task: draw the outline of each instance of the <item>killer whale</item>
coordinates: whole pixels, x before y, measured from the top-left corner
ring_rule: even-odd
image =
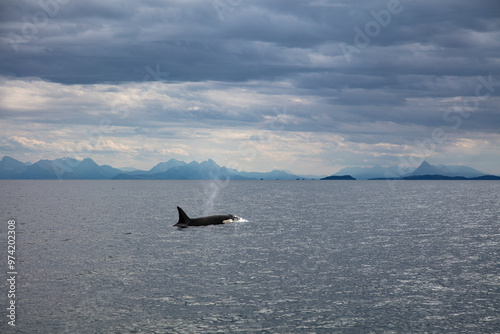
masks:
[[[179,215],[179,220],[174,226],[181,228],[185,228],[191,226],[198,226],[213,225],[229,223],[239,220],[241,220],[241,218],[237,216],[229,214],[225,215],[217,215],[195,218],[189,218],[182,208],[178,206],[177,207]]]

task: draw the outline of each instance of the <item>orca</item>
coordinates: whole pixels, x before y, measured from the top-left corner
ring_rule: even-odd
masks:
[[[229,223],[239,220],[241,220],[241,218],[237,216],[229,214],[225,215],[217,215],[195,218],[189,218],[182,208],[178,206],[177,207],[179,215],[179,220],[174,226],[181,228],[186,228],[190,226],[198,226],[213,225]]]

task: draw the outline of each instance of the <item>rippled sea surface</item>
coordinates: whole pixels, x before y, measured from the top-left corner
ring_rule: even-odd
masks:
[[[223,183],[203,181],[0,181],[1,234],[0,243],[3,277],[7,277],[7,221],[15,218],[17,226],[17,316],[15,329],[7,325],[7,281],[1,280],[0,333],[404,333],[425,332],[500,333],[500,181],[234,181]],[[182,229],[171,227],[177,220],[177,204],[190,216],[197,217],[209,212],[215,214],[231,213],[246,218],[248,222]]]

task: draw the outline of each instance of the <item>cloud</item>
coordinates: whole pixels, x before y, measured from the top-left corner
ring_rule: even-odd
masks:
[[[8,142],[12,143],[13,148],[22,149],[33,150],[37,150],[44,149],[46,150],[51,148],[53,147],[48,147],[49,145],[45,142],[34,139],[29,139],[25,137],[16,136],[12,136],[8,138]]]
[[[210,0],[147,2],[97,1],[51,1],[52,7],[44,6],[49,2],[8,0],[0,4],[0,117],[8,129],[0,136],[4,153],[15,149],[67,153],[76,145],[90,145],[91,152],[111,161],[136,162],[141,159],[158,162],[168,155],[202,160],[216,156],[223,160],[235,153],[240,145],[247,145],[262,131],[279,133],[275,141],[266,144],[252,163],[258,170],[291,162],[305,170],[313,160],[321,171],[347,164],[397,163],[399,156],[418,150],[418,142],[431,138],[434,129],[444,129],[449,140],[436,146],[441,155],[450,159],[454,147],[463,147],[469,157],[473,151],[457,144],[472,141],[474,150],[490,152],[489,143],[496,142],[500,123],[498,110],[500,85],[500,36],[499,3],[492,1],[476,3],[468,1],[400,1],[398,9],[383,21],[380,16],[388,10],[389,1],[291,1],[287,0],[230,2],[222,16]],[[357,48],[348,61],[342,44]]]

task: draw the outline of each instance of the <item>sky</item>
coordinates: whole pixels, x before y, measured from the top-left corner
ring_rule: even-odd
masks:
[[[282,169],[304,174],[332,174],[347,166],[418,166],[424,159],[432,164],[467,165],[487,173],[500,174],[500,2],[496,0],[399,0],[274,0],[176,0],[150,1],[3,0],[0,4],[0,156],[7,155],[22,161],[71,157],[79,159],[90,157],[100,164],[148,169],[160,162],[174,158],[185,161],[213,159],[220,165],[247,171],[266,171]]]

